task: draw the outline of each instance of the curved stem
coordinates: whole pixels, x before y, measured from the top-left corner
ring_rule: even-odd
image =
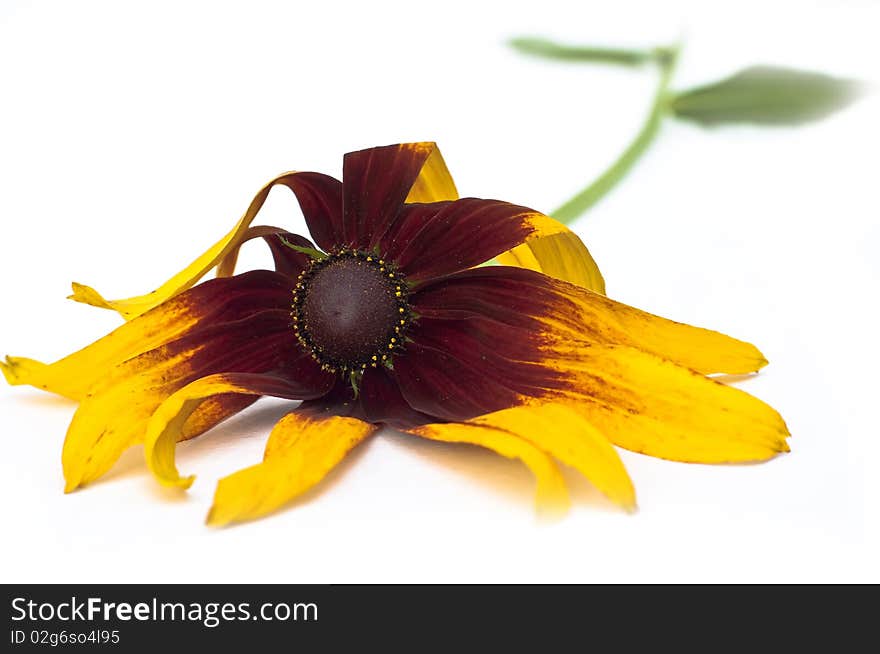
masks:
[[[658,132],[667,108],[668,90],[678,57],[679,48],[675,47],[656,51],[663,54],[659,59],[661,74],[651,109],[641,129],[626,149],[610,167],[597,179],[550,214],[556,219],[565,224],[571,222],[598,202],[624,178],[653,141]]]

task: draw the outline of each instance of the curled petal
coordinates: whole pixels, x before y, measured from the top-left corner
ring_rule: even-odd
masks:
[[[289,172],[277,177],[264,186],[252,200],[247,210],[232,230],[184,269],[165,282],[156,290],[141,296],[118,300],[107,300],[93,288],[73,282],[73,293],[69,299],[99,307],[117,311],[128,321],[195,285],[205,274],[238,248],[248,229],[274,186],[279,185],[286,186],[294,192],[298,199],[309,229],[319,246],[326,249],[333,247],[338,241],[341,223],[342,190],[340,181],[322,174],[305,172]]]
[[[220,480],[215,493],[213,505],[207,517],[208,525],[221,526],[232,522],[259,518],[279,508],[302,494],[317,484],[356,446],[377,430],[377,426],[349,417],[315,418],[295,411],[285,416],[275,427],[268,441],[263,462],[246,468]]]
[[[539,512],[554,513],[564,513],[570,507],[570,500],[563,476],[551,457],[546,454],[542,447],[523,437],[521,431],[510,431],[504,428],[498,428],[491,422],[499,415],[486,416],[483,423],[470,422],[431,424],[409,428],[404,431],[427,439],[445,442],[473,444],[493,451],[504,457],[521,460],[532,472],[536,481],[536,506]],[[503,418],[502,423],[507,424]]]
[[[295,278],[304,270],[308,268],[311,262],[309,255],[298,251],[286,245],[285,241],[293,245],[314,250],[315,246],[311,241],[299,235],[291,233],[281,228],[266,226],[255,226],[249,228],[236,247],[229,251],[217,266],[216,277],[228,277],[233,276],[241,246],[248,241],[262,237],[270,249],[275,265],[275,271],[289,277]]]
[[[577,285],[600,294],[605,294],[605,282],[599,268],[586,246],[574,232],[566,231],[547,235],[542,235],[497,256],[497,261],[503,265],[520,267],[539,272]]]
[[[221,373],[200,378],[180,388],[164,400],[156,409],[147,423],[144,439],[145,456],[149,469],[161,483],[168,486],[189,487],[195,477],[181,477],[176,468],[174,457],[176,443],[180,440],[182,427],[204,400],[218,395],[237,394],[252,396],[265,395],[287,399],[298,400],[317,397],[326,392],[327,388],[316,390],[314,386],[291,377],[274,374],[234,373]]]
[[[247,408],[257,401],[260,397],[252,396],[245,396],[233,394],[225,394],[213,397],[202,403],[184,423],[181,430],[180,441],[189,440],[197,437],[216,426],[223,421]]]
[[[438,147],[434,144],[406,198],[406,203],[421,203],[454,200],[458,199],[458,192],[452,177]]]

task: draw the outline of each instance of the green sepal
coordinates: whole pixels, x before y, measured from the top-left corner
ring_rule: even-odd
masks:
[[[354,396],[355,399],[357,399],[359,395],[359,388],[361,380],[363,376],[362,371],[351,370],[349,373],[349,379]]]
[[[327,254],[317,249],[296,245],[291,243],[279,234],[279,238],[284,245],[297,252],[307,255],[314,260],[321,260],[327,257]]]

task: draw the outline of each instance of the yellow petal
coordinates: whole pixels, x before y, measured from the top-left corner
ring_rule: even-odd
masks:
[[[573,390],[569,395],[580,399],[572,406],[613,443],[630,450],[662,458],[688,462],[717,463],[765,460],[789,449],[786,442],[789,432],[782,418],[773,408],[749,394],[646,352],[624,346],[594,345],[583,347],[568,360],[560,358],[548,364],[564,372],[572,380]]]
[[[433,149],[424,164],[406,199],[406,203],[423,203],[445,201],[458,199],[458,193],[452,177],[439,150],[434,143],[430,144]]]
[[[190,486],[194,477],[181,477],[177,470],[175,462],[175,448],[178,441],[183,440],[197,410],[207,399],[230,394],[249,396],[266,395],[288,399],[304,399],[304,387],[286,379],[269,374],[224,373],[206,376],[191,382],[165,397],[150,416],[144,427],[144,449],[147,465],[156,478],[164,485],[185,488]],[[321,390],[317,390],[308,397],[319,395]]]
[[[554,221],[559,227],[552,230],[546,230],[549,234],[538,236],[498,256],[497,261],[503,265],[520,267],[541,272],[555,278],[569,282],[601,294],[606,293],[604,280],[594,259],[580,238],[561,223]]]
[[[543,513],[560,514],[568,510],[570,502],[564,479],[558,468],[553,461],[541,448],[534,445],[519,434],[485,424],[469,421],[461,423],[446,423],[430,424],[405,430],[408,432],[428,439],[445,442],[473,444],[489,449],[505,457],[520,460],[531,470],[536,480],[536,508]],[[501,412],[489,415],[496,416]]]
[[[315,418],[293,412],[284,417],[274,428],[267,444],[264,461],[235,473],[219,481],[215,494],[213,505],[207,517],[207,523],[218,527],[232,522],[257,518],[274,511],[316,485],[357,445],[377,430],[376,426],[353,418],[343,417]]]
[[[557,403],[536,403],[500,411],[475,418],[467,423],[499,429],[518,436],[564,463],[575,468],[601,492],[612,501],[627,510],[634,510],[636,505],[635,490],[623,464],[615,450],[609,442],[586,418],[584,413],[571,406]]]
[[[191,330],[206,325],[218,326],[231,320],[238,320],[254,313],[249,307],[256,283],[266,276],[254,277],[262,273],[248,273],[233,280],[203,284],[122,325],[109,334],[80,350],[50,364],[23,357],[7,357],[0,367],[8,383],[12,385],[29,385],[79,401],[95,384],[106,382],[110,370],[124,362],[167,344],[183,336]],[[288,291],[280,288],[272,300],[272,307],[281,309],[287,306]]]
[[[189,488],[195,476],[183,478],[179,475],[175,463],[175,448],[186,423],[204,400],[216,395],[232,392],[250,395],[260,395],[258,391],[231,383],[225,375],[213,375],[191,383],[172,394],[159,404],[147,423],[144,438],[145,455],[148,467],[157,479],[165,485]]]
[[[52,364],[48,364],[22,357],[7,357],[5,363],[0,361],[0,367],[8,383],[12,385],[29,385],[79,401],[94,384],[102,380],[109,369],[120,363],[172,340],[195,325],[204,311],[186,299],[176,299],[143,316],[138,320],[127,323],[90,345]]]
[[[116,368],[114,377],[89,393],[82,401],[69,426],[62,453],[62,463],[65,480],[65,492],[69,492],[98,478],[108,471],[125,450],[141,441],[148,419],[169,393],[167,386],[188,373],[185,363],[188,352],[170,358],[165,363],[152,367],[141,357]]]
[[[276,278],[274,273],[256,271],[228,280],[215,280],[200,287],[203,301],[222,294],[222,302],[211,305],[206,315],[218,317],[214,321],[206,320],[207,328],[199,330],[199,326],[175,339],[102,370],[99,380],[88,388],[69,426],[62,454],[62,461],[68,492],[97,478],[107,471],[125,449],[142,441],[149,417],[169,395],[192,381],[225,369],[252,370],[275,369],[281,359],[302,378],[297,399],[319,396],[333,380],[330,376],[307,376],[317,368],[308,355],[290,342],[288,311],[284,310],[253,311],[250,294],[240,303],[243,291],[254,290],[254,281],[264,277]],[[191,438],[245,405],[226,396],[217,398],[193,416],[178,432],[180,438]],[[283,302],[287,301],[286,285],[260,296]],[[126,331],[140,324],[146,319],[142,317],[119,328]],[[192,300],[193,292],[183,297]]]
[[[565,283],[553,281],[552,285],[561,298],[548,317],[554,327],[574,341],[629,345],[657,355],[705,374],[718,373],[741,374],[757,371],[768,363],[756,346],[718,332],[672,321]]]
[[[93,288],[73,282],[73,293],[68,299],[99,307],[117,311],[127,320],[131,320],[167,300],[192,287],[207,273],[231,253],[236,252],[250,225],[265,201],[272,187],[278,184],[284,184],[298,173],[289,172],[278,176],[263,187],[252,200],[248,208],[233,229],[185,268],[153,291],[144,295],[118,300],[107,300]],[[226,270],[230,267],[227,263]]]

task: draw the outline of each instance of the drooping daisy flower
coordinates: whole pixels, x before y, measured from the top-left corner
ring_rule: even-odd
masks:
[[[538,507],[565,508],[568,496],[556,461],[575,467],[613,501],[626,508],[635,507],[634,489],[613,445],[658,457],[691,462],[761,461],[787,450],[787,428],[776,411],[751,395],[705,376],[714,373],[749,373],[767,364],[756,347],[721,334],[663,319],[606,298],[598,269],[580,239],[561,224],[537,211],[495,200],[460,198],[435,145],[422,143],[375,148],[345,155],[343,181],[317,173],[287,173],[265,185],[232,231],[187,268],[149,295],[109,302],[91,288],[75,284],[73,299],[120,312],[129,322],[93,344],[51,365],[12,356],[0,365],[8,383],[32,385],[79,401],[67,434],[62,457],[67,492],[104,475],[126,448],[143,442],[149,469],[165,485],[188,487],[193,477],[180,477],[174,463],[175,443],[195,437],[266,395],[300,401],[271,431],[263,461],[220,480],[208,520],[215,525],[269,514],[316,484],[356,445],[384,426],[432,440],[475,444],[523,461],[536,476]],[[249,226],[274,185],[285,185],[296,194],[314,242],[277,228]],[[238,251],[244,241],[262,237],[271,248],[276,268],[232,275]],[[214,266],[219,278],[195,285]],[[479,266],[494,259],[508,265]]]

